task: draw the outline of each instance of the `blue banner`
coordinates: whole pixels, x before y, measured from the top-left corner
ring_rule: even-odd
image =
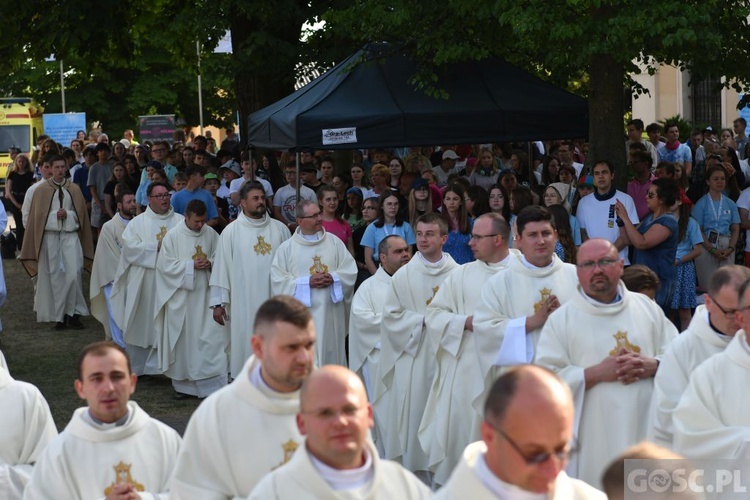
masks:
[[[87,130],[85,113],[68,113],[62,114],[54,113],[46,114],[43,114],[43,121],[44,133],[57,142],[61,144],[65,147],[69,147],[71,140],[75,139],[78,130]]]

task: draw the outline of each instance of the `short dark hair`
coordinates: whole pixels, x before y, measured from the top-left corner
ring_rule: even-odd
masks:
[[[170,190],[169,186],[166,183],[160,181],[154,182],[153,182],[147,186],[147,196],[150,197],[153,191],[153,189],[160,186],[164,188],[168,191]]]
[[[240,188],[239,193],[239,199],[244,200],[249,192],[254,190],[258,190],[262,191],[265,196],[265,190],[262,184],[256,180],[248,180],[243,182]]]
[[[533,222],[549,222],[554,230],[556,229],[553,216],[547,208],[537,205],[529,205],[521,210],[518,214],[516,220],[517,234],[521,237],[526,225]]]
[[[679,125],[676,121],[672,120],[668,121],[664,124],[664,130],[668,132],[671,128],[676,127],[677,127],[679,131]]]
[[[193,199],[187,203],[184,215],[186,217],[192,214],[200,217],[206,215],[207,211],[206,204],[201,200],[197,199]]]
[[[646,132],[649,133],[655,132],[660,133],[661,131],[661,126],[657,123],[652,123],[646,127]]]
[[[664,169],[665,173],[671,178],[674,177],[675,173],[675,163],[666,161],[662,161],[657,164],[655,170]]]
[[[647,148],[645,144],[641,142],[637,141],[635,141],[630,143],[628,147],[629,151],[633,151],[646,152]]]
[[[206,168],[203,166],[195,164],[194,164],[185,169],[185,175],[189,178],[194,175],[199,174],[202,176],[205,176],[207,172]]]
[[[132,367],[130,358],[126,350],[117,344],[111,341],[101,341],[89,344],[81,350],[77,358],[77,366],[78,380],[83,381],[83,377],[82,366],[84,361],[87,356],[105,356],[109,350],[114,350],[122,353],[126,360],[128,372],[129,376],[132,372]]]
[[[61,161],[65,162],[65,158],[62,155],[58,154],[50,154],[45,157],[44,162],[50,164],[50,165],[55,162],[60,161]]]
[[[627,126],[633,125],[637,131],[643,131],[644,127],[644,122],[640,119],[632,119],[628,121]]]
[[[123,203],[123,200],[125,196],[130,195],[134,195],[134,194],[131,189],[128,187],[126,188],[120,189],[120,190],[115,197],[116,204],[120,204]]]
[[[278,295],[267,300],[262,304],[256,313],[253,328],[256,333],[261,325],[266,325],[278,322],[286,322],[301,328],[307,327],[312,320],[312,316],[310,312],[309,308],[293,297],[286,295]]]
[[[72,159],[76,159],[76,153],[71,149],[67,148],[63,150],[62,155],[65,159],[71,158]]]
[[[101,151],[107,151],[107,152],[111,151],[111,149],[108,143],[104,142],[100,142],[96,145],[95,149],[97,153]]]
[[[593,175],[593,171],[596,166],[602,164],[607,166],[610,172],[610,174],[614,175],[615,171],[614,165],[611,161],[603,159],[601,159],[593,162],[592,170],[591,171]]]
[[[660,286],[660,281],[655,272],[645,265],[635,264],[624,269],[621,279],[629,291],[641,293],[644,290],[658,290]]]
[[[747,122],[745,118],[743,117],[738,117],[732,122],[734,123],[739,122],[743,127],[747,127]]]
[[[420,223],[425,224],[438,224],[441,236],[446,236],[449,230],[447,222],[443,219],[440,213],[434,212],[428,212],[419,217],[416,222],[417,227]],[[416,232],[417,228],[415,226],[414,231]]]
[[[644,148],[644,150],[637,150],[632,152],[633,159],[637,161],[649,162],[649,166],[652,163],[653,159],[650,153],[646,152]],[[639,144],[642,146],[642,144],[638,143]]]
[[[651,184],[657,188],[657,197],[664,202],[667,207],[673,206],[676,202],[679,196],[679,189],[676,182],[672,179],[666,178],[662,178],[656,179]]]

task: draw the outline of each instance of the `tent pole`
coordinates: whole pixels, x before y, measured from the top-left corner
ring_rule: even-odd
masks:
[[[295,206],[299,204],[300,198],[300,184],[301,180],[300,171],[300,153],[296,151],[295,157],[296,155],[296,197]]]

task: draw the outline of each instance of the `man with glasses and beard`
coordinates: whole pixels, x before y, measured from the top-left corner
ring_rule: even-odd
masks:
[[[677,331],[656,303],[644,295],[628,291],[620,280],[624,266],[614,245],[604,239],[592,239],[581,245],[577,258],[577,273],[579,284],[572,298],[550,316],[543,329],[537,348],[536,363],[557,372],[573,391],[578,419],[573,438],[581,445],[578,455],[568,468],[572,476],[599,488],[604,467],[617,456],[646,437],[648,424],[648,409],[653,391],[653,379],[659,364],[658,358],[662,356],[669,342],[677,335]]]

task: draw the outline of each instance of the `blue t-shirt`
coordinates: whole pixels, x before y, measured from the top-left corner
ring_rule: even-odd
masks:
[[[469,242],[471,238],[471,230],[473,227],[473,218],[470,222],[469,233],[462,233],[458,231],[449,231],[447,240],[442,250],[447,253],[459,264],[464,264],[476,260],[472,251],[469,246]]]
[[[665,214],[653,220],[653,214],[649,213],[643,220],[637,229],[639,233],[644,234],[655,224],[663,225],[670,230],[670,235],[666,240],[648,249],[634,249],[632,264],[644,264],[655,272],[661,281],[661,285],[656,298],[658,304],[664,308],[671,295],[676,273],[676,268],[674,264],[677,247],[678,229],[676,218],[670,213]]]
[[[676,149],[672,150],[667,148],[666,144],[663,144],[657,148],[657,153],[659,161],[677,162],[688,163],[692,163],[692,153],[690,147],[684,144],[680,144]]]
[[[696,245],[703,243],[703,239],[698,222],[690,216],[686,230],[685,237],[678,243],[675,261],[678,261],[691,252],[692,252]]]
[[[712,230],[716,231],[721,235],[730,235],[730,224],[740,224],[740,219],[738,209],[735,203],[723,194],[718,202],[711,199],[710,194],[706,194],[697,201],[691,212],[692,217],[695,218],[699,225],[703,234],[707,234]]]
[[[379,244],[386,236],[393,235],[401,236],[406,241],[408,245],[412,245],[416,244],[416,237],[411,225],[405,220],[401,226],[385,224],[381,227],[376,227],[374,223],[368,225],[365,231],[360,244],[363,247],[369,247],[373,249],[373,259],[378,259],[379,254],[378,249]]]
[[[213,198],[209,192],[199,187],[196,191],[191,192],[184,188],[171,196],[171,204],[175,212],[184,215],[187,204],[192,200],[197,199],[203,201],[207,207],[207,221],[218,218],[218,214],[216,208]]]
[[[572,234],[574,245],[577,247],[581,246],[582,242],[581,233],[581,228],[577,218],[573,215],[570,215],[570,223]]]

